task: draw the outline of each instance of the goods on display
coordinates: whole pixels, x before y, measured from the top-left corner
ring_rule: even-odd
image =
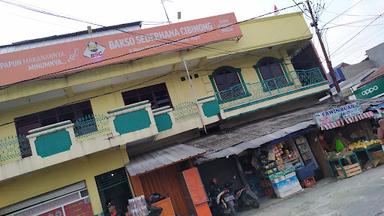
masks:
[[[307,139],[303,136],[300,136],[295,139],[295,142],[298,149],[304,164],[305,165],[307,165],[311,163],[315,163],[316,165],[317,166],[316,162],[315,162],[314,157],[308,143]]]
[[[353,151],[353,150],[366,148],[372,145],[381,144],[381,140],[377,139],[372,139],[374,140],[364,141],[360,141],[354,142],[349,145],[349,150]]]
[[[282,198],[283,198],[290,195],[300,191],[302,190],[302,188],[299,181],[296,176],[295,172],[293,172],[289,173],[285,174],[287,175],[281,176],[272,180],[272,186],[277,197]]]
[[[137,216],[148,215],[149,213],[148,209],[147,208],[147,204],[143,195],[142,196],[136,197],[133,198],[128,200],[129,205],[128,210],[129,214],[133,216]]]
[[[290,147],[286,142],[276,144],[269,152],[268,155],[261,158],[261,162],[263,165],[265,177],[267,179],[272,183],[271,185],[277,197],[283,198],[299,191],[302,190],[300,183],[296,176],[295,172],[295,168],[302,166],[299,155]]]

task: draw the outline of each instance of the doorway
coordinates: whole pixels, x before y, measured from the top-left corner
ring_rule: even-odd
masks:
[[[95,177],[96,182],[103,210],[106,214],[108,212],[107,203],[112,202],[114,203],[118,212],[125,212],[127,204],[128,199],[132,198],[132,194],[124,168],[120,168],[115,170],[99,175]]]

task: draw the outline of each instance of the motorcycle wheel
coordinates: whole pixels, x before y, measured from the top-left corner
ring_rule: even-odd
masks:
[[[252,203],[252,207],[256,209],[260,207],[260,205],[258,201],[256,200]]]
[[[229,201],[228,204],[228,206],[230,210],[232,216],[237,216],[237,212],[235,208],[235,203],[233,201]]]
[[[244,198],[244,199],[248,199],[249,206],[256,209],[257,207],[258,209],[260,205],[257,199],[254,198],[247,194]],[[244,201],[245,203],[245,200]]]

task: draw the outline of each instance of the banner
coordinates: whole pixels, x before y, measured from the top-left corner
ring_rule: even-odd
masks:
[[[341,120],[352,117],[357,116],[363,113],[361,106],[357,103],[352,103],[354,104],[349,104],[317,113],[314,114],[314,118],[317,124],[317,125],[321,126],[333,123],[339,122],[339,120]]]
[[[119,33],[111,35],[85,39],[14,52],[0,55],[0,86],[8,85],[48,75],[69,73],[83,70],[136,59],[161,53],[180,49],[239,37],[242,35],[234,13],[227,14],[161,26],[133,31]]]

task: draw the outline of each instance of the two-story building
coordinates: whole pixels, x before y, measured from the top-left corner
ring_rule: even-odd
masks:
[[[142,194],[163,193],[170,199],[177,214],[188,215],[195,211],[206,211],[208,207],[198,205],[190,184],[201,186],[201,181],[194,167],[193,159],[204,154],[207,150],[191,145],[187,141],[221,129],[229,128],[315,104],[328,91],[328,84],[311,40],[312,36],[300,12],[238,22],[233,13],[140,30],[140,23],[132,23],[116,26],[22,42],[0,47],[0,215],[45,215],[51,212],[63,212],[67,215],[76,215],[79,210],[85,215],[96,215],[106,211],[106,202],[114,201],[119,208],[124,209],[128,198]]]

